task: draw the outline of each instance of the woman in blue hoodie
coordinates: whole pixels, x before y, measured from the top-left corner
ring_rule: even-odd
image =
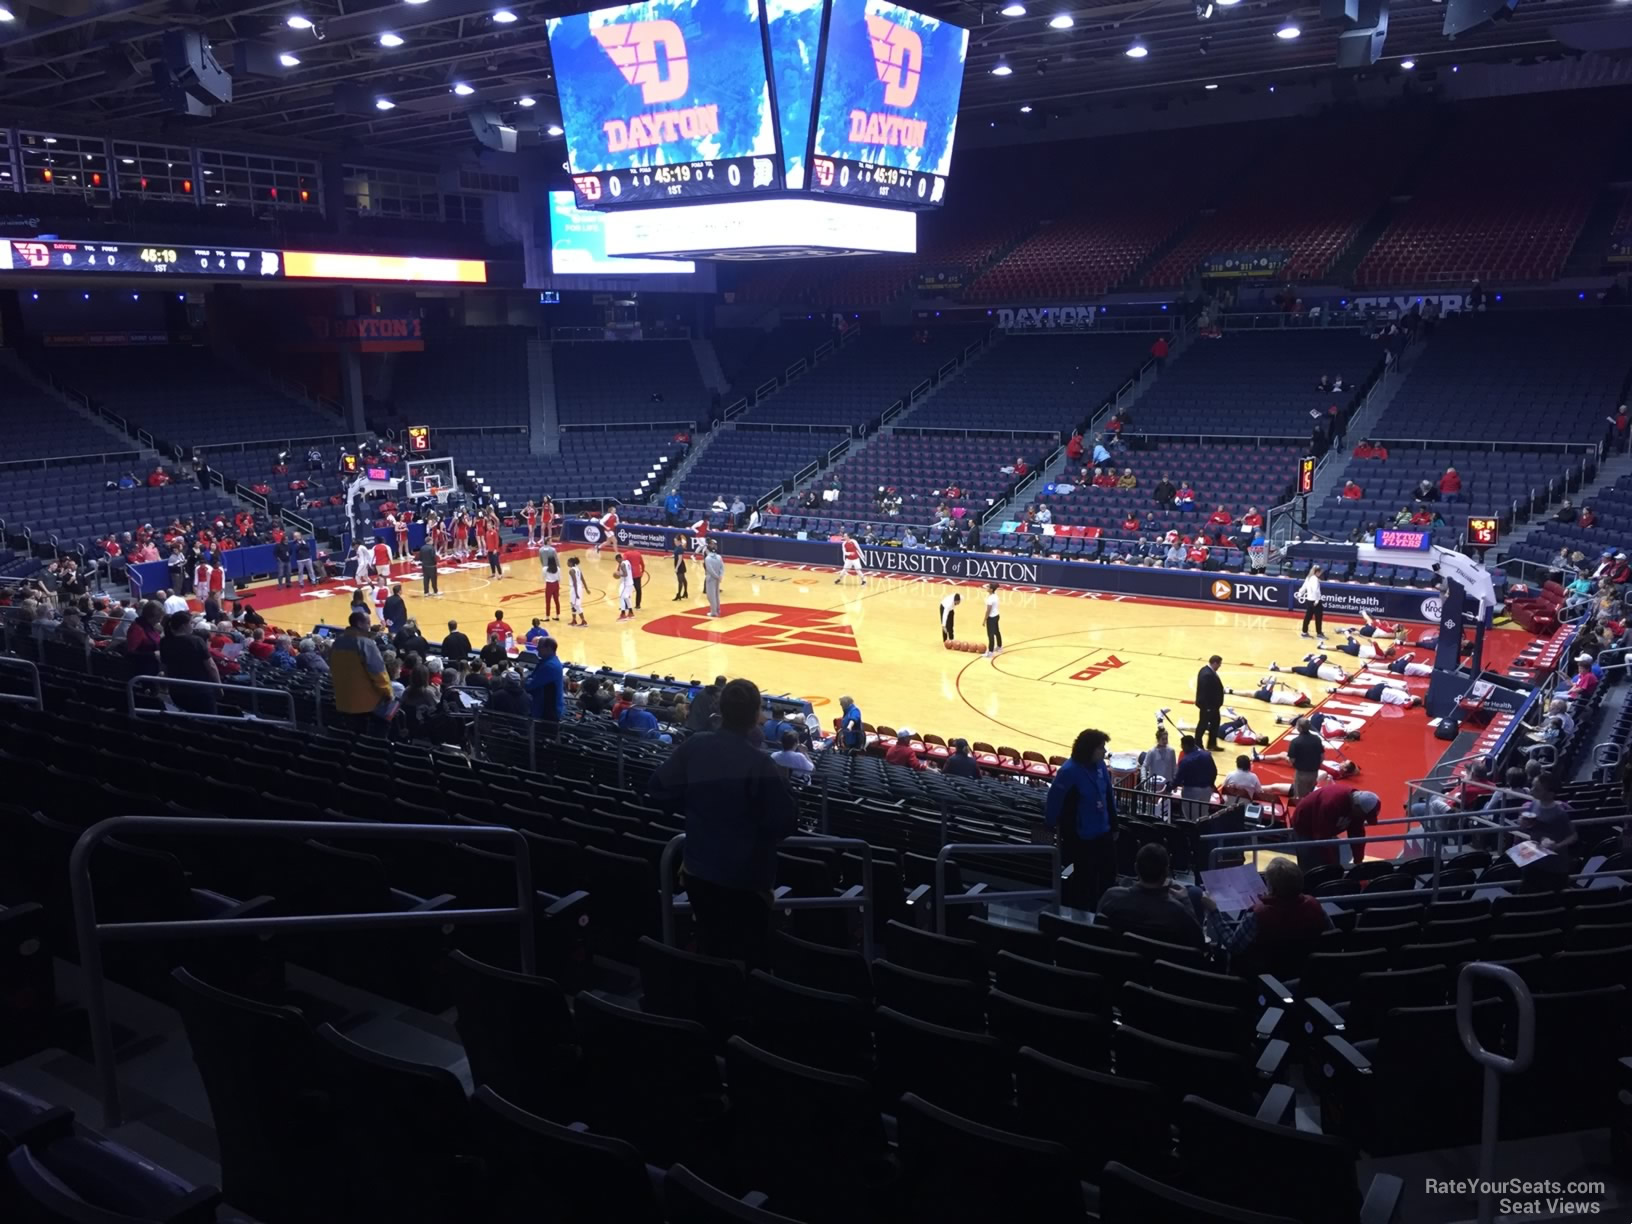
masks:
[[[1057,831],[1063,865],[1073,866],[1072,875],[1064,882],[1063,899],[1071,907],[1093,911],[1104,892],[1116,882],[1114,841],[1116,814],[1113,784],[1105,761],[1108,734],[1087,728],[1076,736],[1069,759],[1058,771],[1051,783],[1045,807],[1045,826]]]

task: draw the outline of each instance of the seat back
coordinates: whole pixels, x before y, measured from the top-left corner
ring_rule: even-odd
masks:
[[[1293,1217],[1273,1215],[1232,1207],[1179,1190],[1133,1170],[1118,1161],[1106,1166],[1100,1182],[1100,1219],[1106,1224],[1292,1224]]]
[[[950,1112],[910,1093],[902,1099],[897,1114],[899,1146],[906,1192],[918,1218],[946,1220],[1009,1219],[1048,1224],[1082,1219],[1082,1198],[1071,1152],[1061,1144],[990,1127]]]
[[[450,954],[448,978],[457,1008],[456,1025],[476,1085],[488,1085],[500,1096],[533,1113],[562,1123],[578,1117],[581,1064],[578,1040],[566,994],[555,982],[487,964],[456,950]]]
[[[1231,1110],[1196,1096],[1187,1096],[1182,1102],[1179,1121],[1183,1140],[1180,1157],[1186,1184],[1207,1187],[1211,1196],[1235,1206],[1265,1211],[1286,1211],[1311,1224],[1356,1224],[1361,1198],[1356,1185],[1356,1154],[1350,1142],[1340,1137],[1306,1132]],[[1272,1180],[1260,1176],[1267,1167],[1280,1171]]]
[[[637,942],[637,959],[642,985],[641,1009],[650,1013],[693,1020],[703,1025],[721,1043],[740,1028],[744,1011],[744,973],[736,961],[705,956],[669,946],[644,935]]]
[[[985,991],[965,978],[946,977],[902,967],[887,960],[878,960],[871,965],[877,1004],[932,1023],[974,1032],[984,1032],[986,1027]]]
[[[756,1046],[772,1053],[833,1072],[864,1075],[871,1074],[872,1058],[871,1014],[868,1002],[857,997],[819,990],[753,970],[746,982],[747,1035]]]

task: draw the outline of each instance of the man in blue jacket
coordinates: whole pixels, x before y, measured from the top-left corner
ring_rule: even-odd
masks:
[[[1114,790],[1105,759],[1108,735],[1100,730],[1085,729],[1076,736],[1069,759],[1057,772],[1051,784],[1045,806],[1045,826],[1057,831],[1063,865],[1074,868],[1063,886],[1063,900],[1071,907],[1094,911],[1102,894],[1116,882],[1114,840],[1116,817]]]
[[[525,686],[531,698],[531,714],[534,719],[558,724],[564,718],[564,670],[558,655],[558,644],[555,638],[546,637],[538,640],[537,645],[539,660],[529,676]]]

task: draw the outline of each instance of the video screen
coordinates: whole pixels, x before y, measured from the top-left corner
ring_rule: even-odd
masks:
[[[783,153],[784,179],[789,190],[804,189],[811,134],[812,101],[818,57],[824,0],[764,0]]]
[[[810,189],[920,205],[942,203],[951,162],[969,31],[882,0],[833,0],[819,98]]]
[[[551,191],[550,196],[550,238],[552,269],[556,275],[605,275],[682,274],[695,272],[695,263],[689,260],[611,257],[607,255],[605,231],[607,217],[601,213],[577,208],[573,191]]]
[[[782,176],[776,161],[775,119],[757,5],[733,0],[651,0],[548,20],[547,25],[575,190],[580,204],[601,207],[781,188]]]

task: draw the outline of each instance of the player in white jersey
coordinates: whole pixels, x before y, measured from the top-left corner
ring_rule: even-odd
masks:
[[[1331,682],[1342,682],[1347,680],[1350,674],[1341,668],[1328,662],[1328,656],[1324,654],[1312,654],[1305,657],[1303,663],[1285,669],[1273,661],[1268,665],[1271,672],[1286,671],[1314,679],[1319,679]]]
[[[633,619],[634,582],[630,565],[621,553],[614,553],[614,574],[618,584],[620,608],[618,620]]]
[[[587,584],[578,556],[569,557],[567,564],[570,616],[569,625],[588,625],[583,613],[584,598],[587,593]]]
[[[1362,700],[1396,707],[1413,708],[1422,705],[1422,698],[1408,693],[1403,681],[1381,678],[1370,673],[1356,678],[1356,684],[1335,687],[1328,691],[1353,700]]]
[[[1245,696],[1274,705],[1282,705],[1306,707],[1311,704],[1310,698],[1302,692],[1271,676],[1265,676],[1255,690],[1237,690],[1226,688],[1226,694],[1234,696]]]
[[[855,574],[860,580],[861,585],[867,585],[867,580],[863,572],[861,547],[857,541],[846,532],[841,537],[841,548],[842,566],[840,575],[835,580],[835,584],[841,584],[846,575]]]

